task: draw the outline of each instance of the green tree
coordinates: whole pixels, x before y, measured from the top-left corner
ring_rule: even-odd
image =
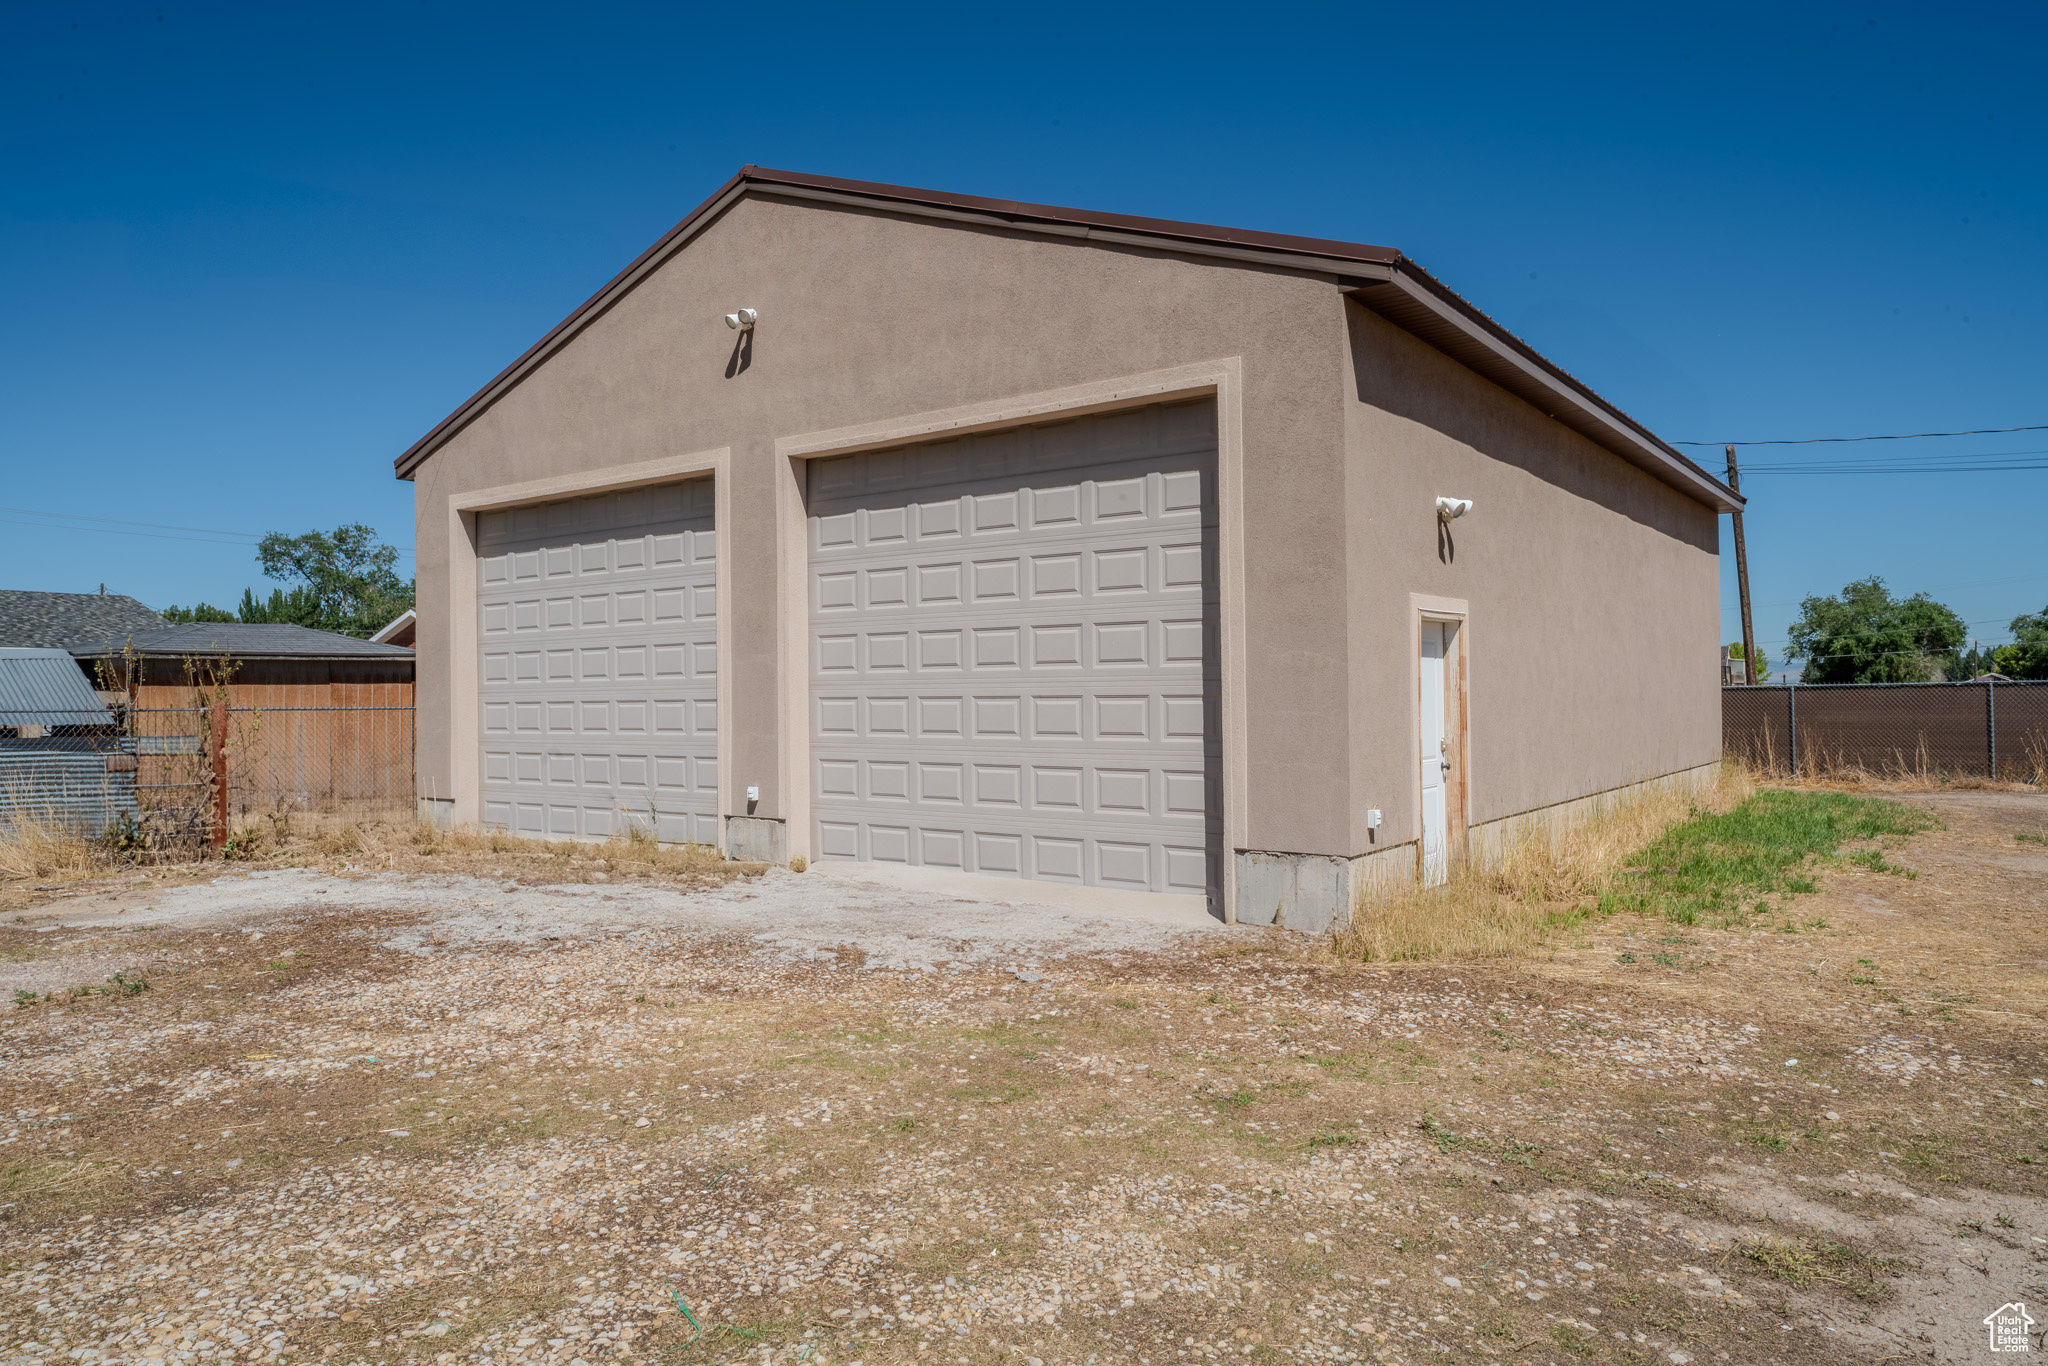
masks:
[[[168,621],[261,624],[292,624],[357,636],[369,636],[414,605],[415,584],[397,577],[398,550],[378,540],[370,526],[349,523],[330,533],[315,531],[295,536],[278,533],[265,534],[258,546],[258,560],[267,576],[294,583],[290,589],[273,589],[267,598],[258,598],[252,589],[245,589],[237,612],[201,602],[192,607],[169,606],[160,612]]]
[[[231,623],[238,619],[234,613],[201,601],[191,607],[167,606],[158,613],[168,622],[180,624],[197,623]]]
[[[414,605],[415,584],[397,576],[398,550],[378,540],[373,529],[363,524],[345,524],[330,532],[313,531],[294,536],[270,532],[258,544],[258,560],[267,576],[297,585],[289,595],[274,594],[270,602],[304,625],[353,634],[371,634]],[[307,606],[317,606],[313,621],[303,620],[301,614]],[[255,608],[253,594],[245,596],[245,605]]]
[[[1756,658],[1755,677],[1759,683],[1765,681],[1768,675],[1769,661],[1767,653],[1759,646]],[[1730,643],[1727,647],[1731,658],[1739,662],[1745,658],[1745,646],[1739,641]]]
[[[2000,664],[1999,672],[2015,678],[2048,680],[2048,606],[2038,613],[2023,614],[2013,619],[2010,628],[2015,638],[2014,645],[1999,647],[1993,654]]]
[[[1948,675],[1952,665],[1958,667],[1967,626],[1954,611],[1921,593],[1902,599],[1893,596],[1878,576],[1850,583],[1835,597],[1810,596],[1802,601],[1800,616],[1789,629],[1788,657],[1807,660],[1801,681],[1815,683],[1931,681]]]
[[[288,593],[281,589],[273,589],[267,600],[258,600],[250,589],[246,589],[237,613],[240,622],[254,624],[297,624],[318,629],[324,619],[320,600],[304,586],[295,588]]]

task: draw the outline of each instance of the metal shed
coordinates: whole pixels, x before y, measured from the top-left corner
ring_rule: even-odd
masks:
[[[133,739],[123,735],[116,716],[99,700],[70,653],[61,649],[0,648],[0,830],[28,821],[53,823],[96,837],[122,818],[136,816],[136,764]]]

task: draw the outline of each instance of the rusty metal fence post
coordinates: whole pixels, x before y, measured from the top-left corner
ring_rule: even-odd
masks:
[[[224,847],[228,831],[228,785],[227,746],[229,709],[224,695],[218,696],[210,708],[210,753],[212,792],[212,819],[211,842],[216,852]]]

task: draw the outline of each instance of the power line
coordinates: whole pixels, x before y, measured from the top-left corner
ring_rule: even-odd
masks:
[[[1844,437],[1760,440],[1756,441],[1672,441],[1672,445],[1703,447],[1732,445],[1743,446],[1820,444],[1936,438],[2048,430],[2048,424],[1997,429]]]
[[[2048,469],[2048,460],[2022,463],[1989,463],[1937,466],[1824,464],[1780,467],[1761,467],[1746,472],[1750,474],[1801,476],[1840,475],[1872,476],[1877,475],[1941,475],[1982,472],[2022,472]]]
[[[1910,454],[1887,456],[1876,454],[1850,455],[1832,460],[1808,456],[1791,455],[1786,459],[1769,458],[1766,463],[1751,468],[1785,468],[1800,464],[1827,466],[1843,466],[1855,464],[1905,464],[1922,461],[1940,463],[1976,460],[2005,460],[2048,455],[2048,447],[2010,450],[1963,452],[1934,452],[1923,450]]]
[[[1927,586],[1915,591],[1926,593],[1984,586],[2001,586],[2016,583],[2030,583],[2048,580],[2048,573],[2002,579]],[[1778,607],[1802,605],[1805,599],[1759,604],[1763,607]]]
[[[2048,468],[2048,447],[1994,452],[1921,453],[1894,457],[1870,457],[1830,460],[1793,458],[1788,460],[1751,463],[1748,474],[1857,474],[1983,472],[2025,471]]]
[[[1894,457],[1870,456],[1831,460],[1798,458],[1750,464],[1750,472],[1925,470],[1935,471],[1971,467],[1992,468],[2039,467],[2041,457],[2048,456],[2048,447],[2005,451],[1987,452],[1919,453]]]
[[[119,534],[157,539],[166,539],[249,549],[249,542],[212,539],[196,536],[182,536],[156,532],[129,530],[113,527],[83,526],[69,526],[44,522],[25,521],[13,518],[0,518],[0,522],[53,530],[100,532],[104,534]]]
[[[124,523],[119,526],[67,525],[61,523],[26,521],[18,518],[0,517],[0,523],[74,532],[81,531],[177,540],[195,543],[252,548],[252,541],[261,539],[253,536],[248,540],[209,539],[206,535],[182,536],[160,531],[131,530],[125,528],[163,525],[148,523]],[[33,516],[66,516],[71,514],[54,514],[0,507],[0,511],[28,512]],[[235,532],[218,532],[215,536],[243,537],[251,534]],[[406,555],[415,554],[415,547],[399,546],[394,548]],[[203,531],[207,529],[180,528],[186,530]],[[110,521],[116,519],[96,519]]]
[[[187,526],[133,521],[59,512],[55,512],[0,506],[0,511],[25,516],[59,518],[74,521],[104,523],[121,526],[153,528],[158,530],[196,532],[204,534],[246,538],[252,540],[260,539],[259,534],[206,528],[196,528]]]

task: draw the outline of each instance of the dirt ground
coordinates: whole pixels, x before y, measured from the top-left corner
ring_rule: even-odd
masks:
[[[0,934],[0,985],[37,997],[0,1015],[0,1361],[932,1362],[1036,1364],[1492,1359],[1516,1362],[1975,1361],[1987,1355],[1984,1316],[2017,1300],[2048,1324],[2047,845],[2048,798],[1989,792],[1910,797],[1945,823],[1730,932],[1611,920],[1538,960],[1397,966],[1340,964],[1307,936],[1004,905],[777,870],[689,893],[655,887],[553,886],[347,867],[124,883],[17,907]]]

